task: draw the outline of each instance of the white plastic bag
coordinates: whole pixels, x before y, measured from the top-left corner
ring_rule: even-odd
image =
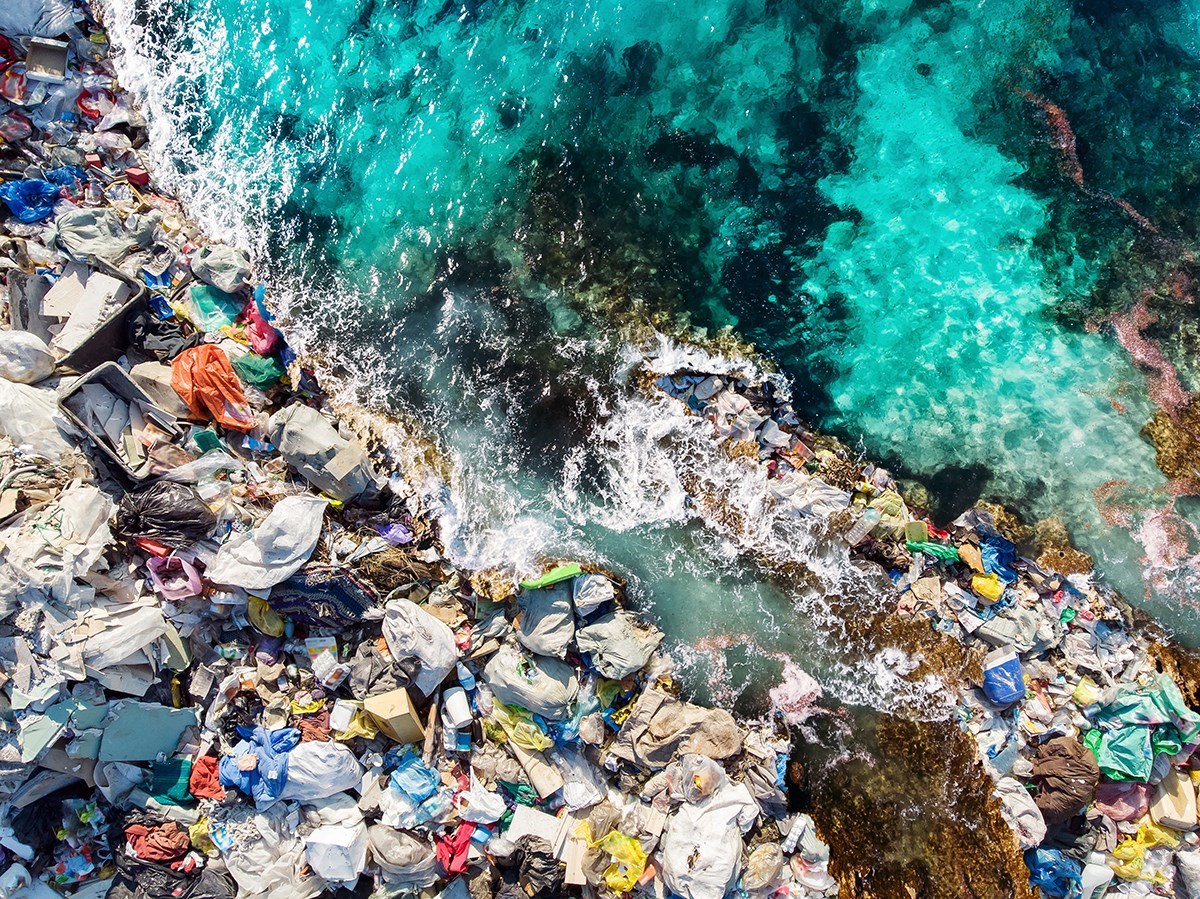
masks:
[[[58,408],[54,392],[0,378],[0,436],[8,437],[17,447],[26,447],[34,453],[56,461],[65,453],[73,449],[73,444],[69,437],[78,437],[77,432]]]
[[[33,333],[17,330],[2,330],[0,334],[0,377],[16,383],[33,384],[46,378],[53,372],[54,359],[44,341]]]
[[[354,754],[342,744],[331,741],[310,741],[301,743],[288,753],[287,781],[280,798],[306,801],[322,799],[333,796],[338,793],[358,787],[361,781],[363,769]]]
[[[264,521],[250,532],[233,536],[221,546],[206,576],[212,583],[241,587],[248,590],[265,590],[285,580],[301,568],[315,550],[322,531],[324,511],[329,501],[307,494],[286,497],[277,504]]]
[[[458,654],[453,633],[447,625],[408,599],[395,599],[386,604],[382,631],[390,653],[398,664],[415,659],[419,664],[419,671],[414,680],[414,686],[426,697],[431,696],[457,662]]]
[[[471,784],[470,789],[461,793],[456,797],[455,802],[459,816],[464,821],[479,823],[491,823],[497,821],[504,814],[506,807],[503,797],[497,793],[486,789],[472,770],[470,777]]]

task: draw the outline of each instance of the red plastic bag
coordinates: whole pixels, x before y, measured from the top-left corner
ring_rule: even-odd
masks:
[[[246,432],[254,428],[257,422],[248,404],[240,383],[224,351],[212,344],[204,344],[186,350],[174,359],[172,366],[171,385],[189,407],[189,418],[198,421],[214,421],[229,429]]]

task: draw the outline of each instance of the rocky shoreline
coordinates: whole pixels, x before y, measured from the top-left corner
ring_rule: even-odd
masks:
[[[1145,626],[1089,575],[1090,563],[1053,527],[1027,534],[999,509],[975,508],[942,530],[885,472],[803,427],[779,385],[733,373],[644,367],[641,381],[687,405],[750,471],[760,472],[773,514],[807,523],[844,548],[897,607],[873,611],[852,595],[834,600],[852,647],[901,647],[917,662],[904,677],[936,677],[953,692],[954,718],[930,722],[895,713],[870,724],[874,759],[806,759],[796,728],[813,710],[806,702],[753,722],[682,701],[655,627],[627,609],[619,576],[549,559],[545,578],[519,585],[501,573],[455,571],[401,472],[368,412],[332,403],[271,321],[270,298],[240,251],[206,242],[174,199],[159,193],[143,154],[144,122],[116,81],[104,32],[85,7],[59,0],[21,3],[38,13],[3,43],[3,273],[9,297],[0,351],[0,583],[10,595],[0,643],[6,661],[2,829],[7,897],[65,891],[87,896],[313,896],[323,892],[563,895],[812,896],[1071,895],[1080,880],[1116,871],[1110,895],[1200,895],[1189,757],[1200,741],[1194,664],[1186,654],[1138,635]],[[916,831],[906,797],[944,790],[955,814]]]

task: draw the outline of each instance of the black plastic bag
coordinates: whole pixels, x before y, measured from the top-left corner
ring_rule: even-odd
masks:
[[[208,537],[216,524],[216,516],[191,486],[163,479],[140,491],[127,494],[120,503],[116,520],[118,533],[127,539],[147,538],[172,547],[183,547]]]

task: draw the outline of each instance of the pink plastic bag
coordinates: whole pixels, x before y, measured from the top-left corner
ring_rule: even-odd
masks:
[[[1117,822],[1135,820],[1148,813],[1151,797],[1151,788],[1148,784],[1135,782],[1102,782],[1097,787],[1094,803],[1095,809]]]
[[[146,561],[151,580],[157,592],[169,601],[176,601],[200,595],[203,589],[201,577],[195,567],[184,559],[175,556],[159,557],[155,556]]]

